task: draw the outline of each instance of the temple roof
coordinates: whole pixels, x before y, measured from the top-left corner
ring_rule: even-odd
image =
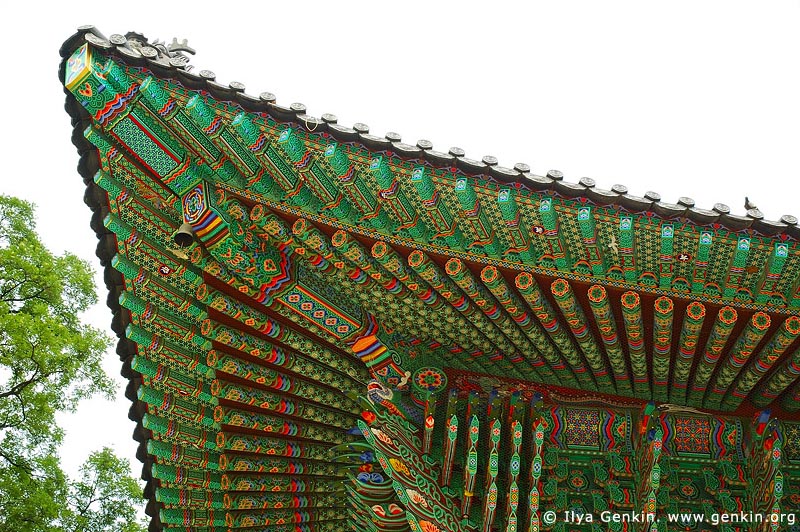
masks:
[[[735,464],[722,476],[739,488],[747,484],[735,471],[746,459],[741,418],[767,409],[789,427],[800,418],[800,250],[797,218],[769,221],[755,208],[738,217],[724,204],[701,210],[688,197],[669,204],[653,192],[637,198],[620,185],[601,191],[590,178],[569,184],[557,170],[535,176],[525,164],[503,167],[494,158],[470,159],[457,147],[441,153],[425,141],[406,145],[397,134],[375,137],[364,125],[340,126],[332,115],[313,118],[300,103],[282,107],[269,92],[251,97],[241,84],[220,85],[212,73],[189,68],[186,43],[150,43],[139,34],[105,36],[87,26],[63,44],[61,72],[87,190],[117,334],[147,486],[153,529],[341,530],[357,523],[397,531],[427,521],[406,517],[404,508],[424,512],[424,505],[395,498],[397,466],[372,460],[396,451],[376,434],[396,433],[389,442],[420,429],[422,438],[409,437],[408,447],[441,460],[442,479],[458,464],[449,453],[469,454],[469,441],[439,448],[422,428],[429,418],[439,432],[455,417],[486,428],[506,420],[532,434],[541,426],[606,424],[607,434],[550,433],[533,446],[543,458],[551,444],[592,472],[592,484],[607,489],[592,455],[615,449],[621,458],[612,468],[625,481],[608,489],[615,501],[639,496],[630,460],[654,441],[645,419],[644,437],[631,430],[651,402],[661,403],[661,434],[676,471],[714,466],[725,455]],[[675,426],[699,430],[702,442],[686,443]],[[513,470],[513,436],[501,450]],[[472,502],[463,499],[458,506],[469,521]],[[573,479],[577,499],[592,499]],[[559,457],[548,469],[559,484]],[[445,482],[437,496],[452,497]]]

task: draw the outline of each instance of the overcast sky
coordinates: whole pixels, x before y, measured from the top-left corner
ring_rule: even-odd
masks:
[[[526,161],[538,175],[559,168],[571,182],[589,175],[604,189],[620,182],[639,196],[652,189],[671,202],[688,195],[706,209],[721,201],[742,215],[745,194],[771,219],[800,212],[797,204],[800,134],[800,0],[740,1],[587,1],[529,2],[526,8],[506,8],[502,2],[289,2],[175,2],[70,2],[42,8],[31,2],[15,2],[0,38],[4,51],[4,80],[0,85],[4,140],[0,192],[34,201],[38,207],[38,230],[53,251],[71,250],[99,269],[89,211],[82,201],[84,187],[75,169],[79,158],[69,139],[72,133],[57,75],[59,46],[81,24],[94,24],[107,36],[132,30],[154,39],[188,38],[197,53],[191,64],[214,71],[221,82],[241,81],[249,93],[274,92],[280,104],[305,103],[310,115],[337,114],[340,124],[367,123],[373,134],[400,133],[406,143],[428,138],[441,152],[458,145],[473,159],[494,154],[504,166]],[[140,471],[121,377],[117,401],[85,400],[74,415],[59,416],[67,434],[62,454],[67,471],[74,471],[90,451],[109,444]],[[95,325],[111,332],[102,279],[98,276],[102,303],[86,317]],[[120,360],[110,351],[106,366],[109,373],[119,376]]]

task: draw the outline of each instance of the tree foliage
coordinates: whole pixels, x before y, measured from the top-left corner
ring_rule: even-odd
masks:
[[[67,484],[68,480],[58,465],[58,456],[52,455],[47,457],[30,459],[28,463],[32,470],[6,465],[0,469],[0,532],[61,532],[66,530],[58,525],[67,514],[66,509]]]
[[[69,253],[59,256],[54,255],[41,243],[35,231],[32,205],[17,199],[0,196],[0,438],[0,459],[20,467],[29,467],[25,463],[26,457],[39,451],[51,452],[50,446],[60,441],[61,435],[54,422],[55,411],[74,409],[78,400],[97,392],[112,393],[111,382],[102,369],[101,358],[110,340],[101,332],[81,322],[81,315],[96,299],[91,269],[84,261]]]
[[[141,489],[136,481],[128,476],[129,464],[127,460],[117,458],[109,447],[102,450],[92,453],[81,468],[81,479],[70,485],[68,496],[68,512],[66,529],[77,532],[104,532],[112,530],[123,532],[133,532],[139,529],[136,522],[135,505],[141,501]]]
[[[129,476],[129,464],[127,460],[117,458],[109,448],[91,453],[81,468],[79,480],[71,480],[59,468],[57,456],[53,455],[32,460],[35,464],[33,473],[13,466],[0,468],[0,532],[142,532],[146,530],[136,513],[136,509],[141,503],[141,489],[137,482]]]
[[[98,531],[129,530],[118,526],[118,517],[135,522],[133,494],[140,491],[136,482],[127,475],[128,463],[118,460],[108,449],[92,454],[82,469],[83,481],[70,482],[58,465],[57,450],[63,434],[55,421],[56,412],[74,410],[79,400],[100,392],[110,397],[113,390],[112,382],[101,368],[102,357],[110,342],[106,334],[81,322],[81,314],[97,301],[92,271],[88,264],[72,254],[55,255],[42,244],[35,230],[33,206],[26,202],[0,194],[0,531]]]

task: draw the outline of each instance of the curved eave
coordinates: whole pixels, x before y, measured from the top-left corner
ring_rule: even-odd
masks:
[[[272,93],[264,92],[257,96],[246,93],[243,84],[235,82],[225,85],[217,82],[214,73],[208,70],[190,71],[162,60],[149,59],[125,44],[114,44],[92,26],[84,26],[61,46],[61,56],[65,57],[85,41],[127,65],[147,68],[160,78],[177,81],[188,89],[208,92],[215,100],[233,102],[248,112],[265,113],[276,121],[294,125],[312,133],[328,133],[338,142],[355,142],[372,151],[389,151],[405,160],[423,160],[436,169],[448,169],[454,166],[468,176],[489,178],[501,184],[512,185],[519,189],[556,194],[565,198],[585,198],[600,206],[613,206],[631,214],[651,212],[664,221],[687,220],[698,226],[717,224],[731,232],[753,231],[762,236],[777,237],[784,236],[800,242],[800,226],[796,216],[784,215],[778,220],[767,220],[758,209],[749,209],[744,216],[732,214],[729,206],[719,203],[708,209],[697,207],[693,198],[681,197],[676,204],[663,202],[657,192],[648,192],[642,197],[629,194],[626,185],[615,185],[609,190],[597,188],[593,178],[581,178],[578,183],[565,181],[561,172],[552,170],[543,176],[532,173],[528,164],[518,163],[510,168],[499,165],[494,157],[484,157],[480,160],[470,158],[459,148],[450,148],[447,152],[437,151],[429,141],[421,140],[414,145],[403,142],[397,133],[388,133],[383,137],[369,133],[369,128],[363,124],[355,124],[351,127],[338,124],[335,115],[323,115],[321,119],[308,115],[303,104],[280,105]]]
[[[93,176],[100,169],[96,148],[82,135],[82,131],[91,123],[90,117],[65,88],[66,97],[65,109],[72,119],[73,129],[72,141],[80,156],[77,168],[86,186],[84,201],[92,211],[91,227],[95,231],[98,241],[96,252],[103,268],[103,278],[108,292],[107,303],[113,314],[112,329],[118,338],[116,352],[123,364],[121,372],[122,376],[128,380],[125,396],[132,401],[128,417],[137,424],[132,437],[142,445],[150,436],[149,431],[142,426],[142,416],[146,407],[136,398],[136,391],[141,382],[137,374],[131,370],[130,364],[137,351],[137,345],[126,338],[125,329],[130,322],[129,312],[120,306],[118,299],[124,288],[123,276],[111,266],[111,260],[117,251],[116,235],[104,227],[102,221],[108,212],[106,192],[94,183]],[[149,500],[146,510],[147,515],[151,517],[149,532],[157,532],[163,529],[158,510],[164,506],[155,501],[150,470],[153,459],[140,448],[137,457],[143,464],[141,477],[146,483],[145,494]],[[60,51],[62,59],[59,69],[59,78],[63,85],[65,64],[66,60],[87,32],[94,31],[89,28],[82,28],[79,32],[65,42]]]

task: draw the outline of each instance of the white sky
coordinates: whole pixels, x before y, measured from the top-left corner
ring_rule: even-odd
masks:
[[[27,1],[9,4],[0,42],[4,51],[4,79],[0,86],[4,137],[0,192],[34,201],[38,206],[38,231],[53,251],[71,250],[99,268],[89,210],[82,202],[84,187],[75,169],[79,158],[70,141],[72,129],[63,108],[64,96],[57,80],[58,48],[77,26],[92,23],[108,36],[134,29],[153,39],[187,38],[198,53],[191,64],[216,72],[218,82],[243,81],[249,93],[274,92],[280,103],[304,102],[310,115],[337,114],[341,124],[368,123],[374,135],[396,130],[409,144],[425,137],[440,151],[459,145],[472,159],[494,154],[504,166],[526,161],[538,175],[559,168],[570,182],[589,175],[604,189],[621,182],[636,196],[653,189],[669,202],[688,195],[705,209],[720,201],[742,215],[745,194],[771,219],[800,212],[797,204],[800,134],[800,0],[740,1],[538,1],[523,9],[496,2],[313,2],[216,2],[207,7],[198,2],[72,2],[43,7]],[[65,468],[73,473],[90,451],[108,445],[133,462],[136,476],[140,471],[121,377],[117,401],[83,401],[76,414],[58,417],[67,434],[62,454]],[[98,276],[101,303],[86,318],[110,332],[102,278]],[[110,375],[119,376],[119,359],[110,351],[106,366]]]

